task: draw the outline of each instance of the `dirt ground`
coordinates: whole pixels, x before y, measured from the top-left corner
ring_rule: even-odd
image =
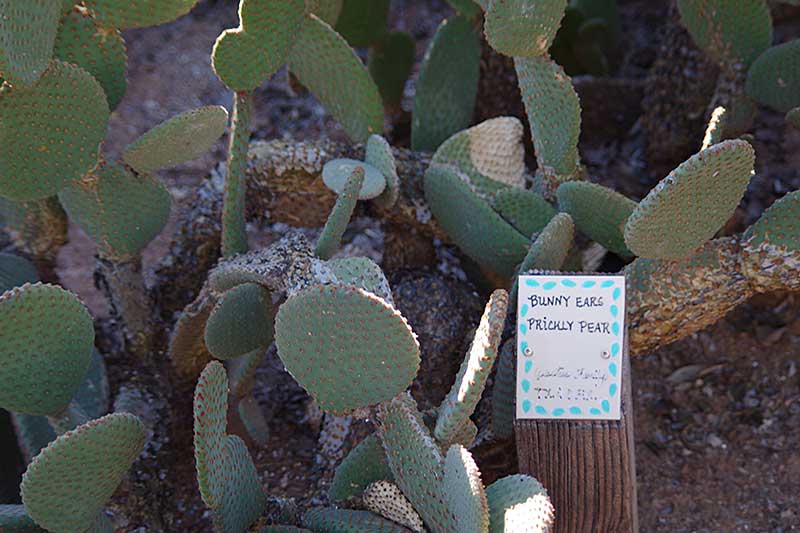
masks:
[[[800,296],[785,294],[760,295],[708,330],[632,362],[640,525],[642,532],[800,532],[800,373]],[[236,3],[230,0],[206,0],[189,15],[173,23],[154,28],[124,32],[129,56],[127,94],[112,118],[107,147],[113,154],[147,129],[174,114],[201,105],[219,104],[231,108],[231,95],[211,72],[209,53],[219,31],[236,25]],[[608,184],[639,199],[659,178],[648,164],[643,102],[633,100],[621,113],[622,130],[603,123],[584,136],[581,150],[593,180]],[[740,231],[779,196],[800,186],[800,134],[785,127],[781,118],[761,110],[756,122],[757,174],[740,209],[728,230]],[[341,130],[312,98],[294,93],[284,72],[258,91],[254,135],[260,138],[313,138],[323,133],[341,138]],[[666,3],[643,0],[623,0],[624,54],[617,76],[640,90],[660,53],[659,41],[669,18]],[[91,285],[92,245],[79,229],[71,228],[71,241],[58,260],[64,285],[80,294],[98,317],[107,316],[106,302]],[[451,11],[442,0],[394,1],[390,27],[410,31],[418,43],[418,58],[439,21]],[[176,200],[186,198],[217,162],[224,160],[224,139],[212,151],[197,160],[161,173]],[[252,450],[260,466],[268,469],[271,460],[282,465],[264,475],[269,489],[287,490],[312,456],[286,458],[270,447]],[[294,448],[312,449],[315,441],[301,420],[304,407],[290,397],[269,399],[284,413],[296,417]],[[777,40],[798,34],[800,11],[784,11],[775,31]],[[145,265],[151,269],[169,241],[171,227],[148,248]],[[401,126],[389,135],[395,143],[407,143],[407,132]],[[676,115],[661,117],[666,121],[682,119]],[[408,84],[407,96],[413,95],[412,83]],[[686,86],[676,78],[675,88]],[[403,105],[410,110],[410,98]]]

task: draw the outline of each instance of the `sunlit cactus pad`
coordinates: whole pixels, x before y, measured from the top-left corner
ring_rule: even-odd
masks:
[[[392,521],[407,527],[413,531],[420,532],[424,531],[424,526],[421,519],[397,485],[389,481],[382,480],[371,483],[364,491],[362,498],[365,506],[369,510]]]
[[[304,0],[244,0],[240,6],[240,27],[233,29],[225,30],[216,41],[212,54],[212,64],[216,74],[228,87],[235,91],[246,91],[254,89],[276,72],[278,68],[286,62],[293,44],[304,21]]]
[[[325,106],[327,110],[343,127],[348,136],[355,142],[365,142],[370,134],[382,132],[384,125],[383,105],[378,90],[364,65],[346,41],[327,24],[314,15],[307,15],[306,19],[289,56],[288,62],[290,70]]]
[[[383,192],[386,186],[386,181],[381,170],[368,163],[351,159],[335,159],[329,161],[324,165],[322,173],[323,181],[327,187],[338,194],[342,193],[346,181],[357,167],[364,168],[364,179],[358,194],[358,200],[366,200],[375,198]]]
[[[411,145],[414,150],[434,151],[442,142],[455,133],[465,128],[470,124],[476,97],[479,72],[480,49],[477,36],[471,23],[463,17],[454,17],[442,23],[428,46],[417,82],[412,121]]]
[[[94,337],[94,331],[91,316],[75,295],[57,286],[37,283],[24,285],[6,292],[0,296],[0,396],[0,406],[7,410],[36,415],[54,415],[66,408],[75,391],[83,380],[90,362]]]
[[[625,241],[629,249],[635,254],[642,257],[666,259],[680,259],[689,255],[715,234],[731,216],[742,198],[753,172],[755,154],[751,145],[743,140],[727,140],[712,146],[696,154],[680,165],[665,178],[641,201],[628,220],[624,231]]]
[[[486,15],[484,28],[489,44],[496,50],[511,57],[535,57],[547,54],[559,28],[567,4],[566,0],[502,0],[493,2]]]
[[[458,532],[463,533],[482,533],[487,531],[489,524],[489,511],[487,499],[479,470],[470,452],[461,445],[454,445],[449,448],[445,458],[443,481],[443,491],[450,508],[455,516],[458,524]]]
[[[520,474],[505,477],[498,480],[489,486],[486,491],[490,514],[489,533],[503,533],[511,531],[520,531],[543,532],[550,531],[554,523],[554,509],[546,490],[536,479],[526,475]]]
[[[14,85],[29,86],[37,82],[47,68],[51,55],[61,12],[61,6],[57,0],[0,0],[0,38],[0,77]]]
[[[302,520],[303,525],[318,533],[410,533],[408,529],[396,523],[368,511],[345,509],[331,508],[315,508],[304,513]]]
[[[557,196],[560,209],[570,214],[575,224],[584,234],[613,252],[625,256],[632,255],[625,244],[624,235],[624,226],[637,205],[634,201],[612,190],[601,185],[583,181],[572,181],[561,184],[557,190]]]
[[[389,399],[407,388],[416,374],[420,360],[419,347],[415,336],[400,313],[383,300],[363,290],[345,286],[332,285],[311,287],[294,294],[280,308],[276,317],[275,335],[278,352],[287,369],[295,378],[317,401],[323,410],[337,414],[342,414]]]
[[[20,88],[4,85],[0,90],[0,121],[4,125],[0,130],[0,195],[16,200],[31,200],[54,195],[69,183],[78,179],[96,164],[99,144],[104,138],[109,112],[105,94],[101,86],[88,72],[77,66],[55,60],[34,87]]]
[[[523,235],[530,236],[542,230],[556,213],[556,209],[533,190],[514,187],[500,190],[492,197],[492,205],[499,214]]]
[[[76,10],[71,12],[62,19],[55,42],[53,53],[55,57],[69,63],[73,63],[85,69],[97,80],[104,89],[110,110],[115,109],[124,95],[126,88],[126,54],[125,43],[118,29],[106,27],[99,27],[89,15],[82,11]]]
[[[42,451],[32,462],[23,476],[21,492],[24,505],[37,524],[51,531],[85,531],[90,527],[103,507],[110,498],[143,448],[146,437],[146,427],[136,416],[128,413],[113,413],[87,423],[62,435]]]
[[[205,330],[205,344],[216,358],[227,360],[260,348],[266,349],[273,340],[272,306],[270,292],[259,284],[247,283],[233,288],[222,295],[208,318]]]
[[[124,167],[114,162],[103,162],[93,174],[63,190],[59,197],[71,219],[80,225],[98,246],[104,255],[113,258],[124,259],[136,256],[164,227],[169,217],[171,198],[165,187],[153,177],[135,175]]]
[[[228,120],[228,114],[225,108],[220,106],[207,106],[181,113],[151,129],[127,147],[123,154],[123,160],[140,173],[148,173],[192,159],[207,151],[225,131]]]
[[[746,87],[747,93],[759,102],[781,112],[787,112],[800,105],[800,38],[771,48],[759,56],[748,72]]]
[[[380,267],[373,261],[366,257],[346,257],[348,258],[331,259],[328,264],[340,283],[351,286],[361,288],[378,296],[391,303],[393,299],[390,287],[385,275]]]
[[[199,0],[85,0],[84,4],[90,9],[93,16],[104,26],[109,26],[122,29],[127,28],[137,28],[157,25],[171,21],[188,13]]]
[[[688,29],[697,45],[719,62],[740,62],[748,67],[772,42],[772,21],[766,0],[678,0],[677,4],[680,12],[683,25]]]
[[[349,452],[343,461],[338,466],[328,491],[329,498],[333,501],[342,501],[361,494],[367,486],[376,481],[393,479],[380,438],[375,433],[367,437]]]

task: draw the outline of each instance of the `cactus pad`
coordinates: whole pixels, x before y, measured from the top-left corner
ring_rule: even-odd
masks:
[[[800,232],[798,228],[800,224],[800,191],[794,191],[779,199],[763,213],[756,223],[749,227],[741,239],[750,246],[757,246],[766,242],[773,245],[785,247],[789,250],[800,251]]]
[[[560,209],[570,214],[577,228],[592,239],[613,252],[625,256],[632,255],[625,244],[624,235],[624,226],[637,205],[634,201],[608,188],[594,183],[579,181],[572,181],[561,184],[556,192]]]
[[[387,480],[391,481],[393,476],[385,455],[380,438],[374,434],[368,436],[352,449],[337,468],[327,494],[332,501],[342,501],[361,494],[368,485],[376,481]]]
[[[192,159],[207,151],[224,132],[227,126],[228,116],[226,109],[220,106],[207,106],[181,113],[149,130],[126,148],[122,156],[123,160],[142,175]]]
[[[0,19],[0,76],[12,85],[27,86],[35,84],[47,68],[52,52],[62,6],[55,0],[0,0],[0,11],[3,15]]]
[[[421,519],[411,504],[396,485],[389,481],[377,481],[370,484],[363,493],[362,500],[367,509],[392,521],[407,527],[413,531],[421,532],[425,530]]]
[[[306,0],[306,12],[312,13],[316,15],[322,20],[331,26],[335,26],[343,7],[344,0]]]
[[[322,259],[329,259],[339,247],[343,236],[357,203],[359,193],[363,188],[365,171],[363,166],[356,166],[347,178],[322,230],[315,248],[316,255]]]
[[[520,273],[535,269],[557,270],[563,267],[572,246],[574,235],[574,225],[570,216],[566,213],[558,213],[553,218],[536,238],[529,249],[519,268]]]
[[[386,186],[386,181],[381,170],[368,163],[351,159],[335,159],[327,162],[324,166],[322,172],[323,181],[328,188],[340,195],[344,190],[346,181],[357,168],[362,168],[364,172],[364,176],[363,183],[358,191],[358,200],[366,200],[375,198],[383,192]]]
[[[478,468],[470,452],[460,444],[450,447],[446,455],[445,461],[443,483],[443,490],[450,509],[456,517],[458,525],[457,531],[461,533],[482,533],[487,531],[489,526],[489,510],[485,492]]]
[[[532,190],[519,188],[509,188],[497,191],[492,199],[493,208],[517,230],[524,235],[530,236],[541,231],[557,212],[553,206]]]
[[[772,42],[772,21],[766,1],[762,0],[678,0],[677,4],[683,24],[687,29],[697,45],[718,62],[741,62],[747,68]]]
[[[101,418],[90,421],[62,435],[49,445],[32,461],[24,475],[21,486],[22,500],[28,512],[38,525],[53,531],[84,531],[92,525],[101,509],[110,498],[143,448],[146,437],[146,427],[136,416],[128,413],[112,413]]]
[[[159,25],[174,20],[188,13],[199,0],[139,0],[135,1],[115,0],[85,0],[86,6],[90,9],[92,14],[102,26],[120,28],[136,28]]]
[[[313,15],[307,15],[306,20],[288,59],[289,68],[298,79],[315,94],[333,117],[342,124],[347,135],[355,142],[365,142],[371,133],[381,133],[384,125],[383,107],[377,87],[363,64],[344,39],[327,24]]]
[[[7,253],[0,253],[0,292],[4,292],[27,283],[35,283],[38,279],[38,274],[35,267],[31,262],[24,258],[19,256]]]
[[[412,120],[411,146],[415,150],[434,151],[440,144],[453,134],[466,128],[470,123],[476,99],[479,73],[480,49],[477,36],[470,22],[462,17],[454,17],[443,22],[437,30],[427,49],[417,81]]]
[[[374,167],[382,173],[385,179],[385,188],[375,200],[381,207],[388,208],[392,207],[396,202],[399,195],[399,187],[400,185],[394,155],[388,142],[382,136],[373,134],[367,141],[365,152],[365,163]]]
[[[57,286],[36,283],[23,285],[0,295],[0,365],[0,405],[7,410],[36,415],[55,415],[67,407],[75,391],[83,380],[91,360],[94,332],[91,316],[75,295]]]
[[[304,514],[301,521],[303,525],[318,533],[360,533],[364,532],[375,533],[408,533],[409,529],[368,511],[347,509],[325,508],[312,508]]]
[[[258,530],[258,533],[315,533],[310,530],[293,526],[279,525],[274,525],[270,526],[263,527]]]
[[[744,140],[727,140],[712,146],[698,153],[680,165],[658,184],[639,204],[630,217],[624,229],[625,242],[633,253],[642,257],[665,259],[680,259],[688,256],[714,235],[732,215],[747,187],[753,172],[755,155],[752,146]]]
[[[485,17],[484,30],[489,44],[500,53],[513,57],[533,57],[546,55],[557,33],[567,4],[566,0],[503,0],[493,2]]]
[[[515,64],[523,100],[530,124],[537,161],[546,174],[573,175],[579,165],[578,144],[581,120],[581,112],[578,97],[569,78],[561,67],[547,57],[515,58]]]
[[[500,288],[492,294],[487,304],[466,356],[463,361],[455,381],[440,407],[434,432],[436,439],[443,442],[452,442],[457,431],[468,421],[479,401],[496,356],[502,333],[508,306],[508,293]]]
[[[80,181],[64,189],[59,197],[70,218],[83,228],[97,245],[102,254],[109,258],[124,259],[137,256],[148,243],[163,230],[169,217],[171,202],[170,194],[158,180],[147,175],[137,176],[117,163],[103,162],[97,170]]]
[[[273,340],[273,317],[271,297],[269,291],[259,284],[247,283],[233,288],[221,296],[207,320],[204,337],[206,345],[211,353],[219,359],[226,360],[237,357],[257,349],[266,349]]]
[[[800,105],[800,38],[780,45],[770,48],[757,59],[748,72],[746,87],[747,93],[758,102],[784,113]]]
[[[0,531],[7,533],[45,533],[46,530],[39,528],[26,511],[24,505],[0,504]]]
[[[213,358],[204,341],[204,333],[208,317],[216,304],[216,298],[204,287],[195,300],[186,306],[176,322],[170,338],[168,352],[170,360],[180,378],[194,380],[199,375],[207,363]]]
[[[415,402],[408,393],[404,393],[379,406],[377,413],[378,429],[395,482],[400,488],[419,514],[428,528],[433,531],[458,531],[456,517],[448,506],[442,485],[444,460],[438,447],[424,424]]]
[[[491,429],[496,438],[503,439],[513,436],[513,430],[516,384],[516,348],[515,339],[512,337],[503,344],[499,352],[497,360],[497,369],[492,390],[491,403],[492,407],[491,422]]]
[[[228,435],[225,440],[225,459],[218,474],[223,479],[217,478],[213,481],[224,483],[216,489],[220,491],[221,501],[219,506],[212,509],[214,525],[217,531],[245,531],[262,515],[267,503],[266,497],[261,486],[256,469],[245,443],[238,436]]]
[[[525,171],[523,137],[523,124],[515,117],[498,117],[486,121],[455,134],[440,145],[433,157],[432,163],[453,165],[469,176],[470,182],[481,195],[489,195],[502,188],[509,186],[516,188],[523,188],[525,183],[524,176]]]
[[[513,276],[514,269],[524,257],[528,244],[528,238],[521,234],[509,224],[486,203],[473,192],[466,176],[457,172],[455,168],[441,165],[433,165],[427,169],[424,179],[425,197],[438,223],[448,235],[461,249],[464,253],[482,265],[499,274],[506,276]]]
[[[388,34],[379,42],[370,49],[368,60],[368,69],[378,88],[385,106],[399,106],[403,98],[406,82],[412,70],[415,56],[415,44],[411,35],[406,32],[393,32]]]
[[[16,200],[32,200],[56,194],[66,185],[78,179],[96,164],[99,144],[104,138],[109,112],[104,91],[97,81],[82,68],[54,59],[36,85],[30,88],[18,88],[5,85],[0,88],[0,120],[3,124],[0,135],[0,195]]]
[[[490,522],[489,533],[503,533],[509,531],[530,531],[541,532],[550,531],[554,522],[554,513],[552,504],[545,488],[535,479],[527,475],[519,474],[505,477],[498,480],[485,489],[490,513]]]
[[[110,110],[115,109],[125,93],[126,87],[126,64],[127,58],[124,40],[116,28],[99,28],[88,14],[82,11],[76,10],[71,12],[62,19],[55,42],[53,53],[56,58],[82,67],[96,79],[104,89]]]
[[[406,389],[416,374],[420,359],[418,342],[401,314],[383,300],[363,290],[344,286],[315,286],[297,292],[282,304],[276,316],[276,343],[278,352],[288,371],[317,401],[322,409],[333,414],[345,414],[359,407],[373,405],[390,398]]]
[[[393,302],[391,290],[387,279],[380,267],[370,259],[366,257],[346,257],[348,258],[335,259],[328,262],[331,269],[340,283],[351,286],[361,288],[378,296],[389,303]]]
[[[385,35],[387,26],[387,19],[391,0],[343,0],[343,5],[336,22],[335,29],[352,47],[367,47],[378,41]]]

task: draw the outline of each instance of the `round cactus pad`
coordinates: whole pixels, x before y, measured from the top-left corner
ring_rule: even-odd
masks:
[[[178,164],[196,157],[208,150],[225,131],[228,120],[227,110],[221,106],[207,106],[178,114],[148,131],[127,147],[122,156],[124,161],[140,173],[147,173]]]
[[[137,176],[119,164],[108,162],[101,164],[96,171],[85,179],[64,189],[59,197],[70,218],[83,228],[107,257],[120,259],[136,256],[163,229],[169,217],[171,198],[165,187],[157,180],[149,176]]]
[[[363,491],[362,500],[366,508],[371,511],[397,523],[406,526],[413,531],[424,531],[424,525],[418,514],[399,488],[390,481],[381,480],[372,483]]]
[[[386,180],[381,171],[370,164],[356,160],[343,158],[331,160],[324,165],[322,173],[323,181],[327,187],[338,194],[342,193],[346,181],[356,168],[360,167],[364,169],[364,180],[358,195],[358,200],[366,200],[375,198],[383,192],[386,186]]]
[[[54,60],[37,84],[30,88],[18,88],[5,85],[0,89],[0,121],[3,126],[0,130],[0,195],[15,200],[31,200],[55,195],[67,184],[77,180],[97,163],[98,147],[104,137],[109,114],[105,93],[100,85],[88,72],[77,66]]]
[[[346,39],[348,43],[354,47],[367,47],[372,45],[386,34],[387,28],[387,21],[390,5],[390,0],[344,0],[343,5],[336,22],[335,30]]]
[[[0,76],[12,85],[29,86],[37,82],[47,68],[52,53],[62,6],[56,0],[0,0],[0,64]]]
[[[489,533],[502,533],[510,531],[550,531],[554,522],[554,509],[546,490],[536,479],[526,475],[520,474],[505,477],[496,481],[486,488],[486,495],[488,502],[490,514],[490,522]]]
[[[75,295],[57,286],[38,283],[22,285],[0,295],[0,407],[15,412],[38,415],[54,415],[66,408],[75,392],[83,381],[91,360],[94,337],[94,328],[88,311]]]
[[[764,212],[757,222],[748,228],[743,237],[743,241],[748,242],[748,246],[757,246],[765,242],[774,246],[779,246],[792,251],[800,251],[800,199],[800,191],[795,191],[787,194],[778,200]]]
[[[366,144],[365,153],[365,162],[379,170],[383,175],[386,181],[386,186],[384,190],[377,199],[377,203],[383,207],[388,208],[393,206],[396,202],[399,196],[399,189],[400,185],[397,173],[396,162],[391,147],[384,137],[373,133],[369,138]]]
[[[461,445],[454,445],[449,448],[445,458],[443,482],[443,491],[449,507],[455,516],[458,524],[458,532],[463,533],[482,533],[488,531],[489,521],[489,511],[486,496],[479,469],[469,451]]]
[[[506,220],[510,223],[523,235],[531,236],[543,229],[556,213],[554,207],[533,190],[514,187],[500,190],[496,192],[492,199],[492,204],[495,210]]]
[[[336,414],[345,414],[357,408],[376,404],[389,399],[406,389],[416,375],[420,360],[419,347],[415,336],[400,313],[380,298],[361,289],[337,285],[309,287],[291,296],[280,308],[276,316],[275,337],[279,355],[290,373],[317,401],[323,410]]]
[[[120,28],[136,28],[159,25],[171,21],[188,13],[199,0],[85,0],[85,5],[90,9],[92,14],[102,26]]]
[[[493,2],[486,15],[484,30],[489,44],[500,53],[513,57],[532,57],[546,55],[556,35],[567,4],[566,0],[505,0]]]
[[[112,413],[101,418],[90,421],[62,435],[49,445],[32,461],[24,475],[21,486],[22,500],[28,512],[38,525],[52,531],[86,531],[93,524],[102,508],[110,498],[143,448],[146,438],[146,427],[136,416],[128,413]]]
[[[746,91],[753,98],[759,102],[781,112],[788,112],[793,108],[800,106],[800,38],[780,45],[770,48],[757,59],[748,72]]]
[[[632,252],[641,257],[661,259],[680,259],[689,255],[714,235],[732,215],[747,187],[753,172],[755,154],[751,145],[743,140],[727,140],[712,146],[698,153],[680,165],[651,190],[632,213],[624,229],[625,242]]]
[[[208,318],[205,330],[205,344],[214,356],[223,360],[234,358],[260,348],[266,349],[273,340],[272,306],[270,292],[259,284],[246,283],[233,288],[222,295]]]

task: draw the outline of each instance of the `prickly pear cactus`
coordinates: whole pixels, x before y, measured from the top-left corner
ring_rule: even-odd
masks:
[[[0,12],[4,14],[0,21],[0,76],[13,85],[30,86],[37,82],[47,68],[52,53],[62,6],[55,0],[32,0],[21,2],[14,0],[3,0],[0,4]]]

